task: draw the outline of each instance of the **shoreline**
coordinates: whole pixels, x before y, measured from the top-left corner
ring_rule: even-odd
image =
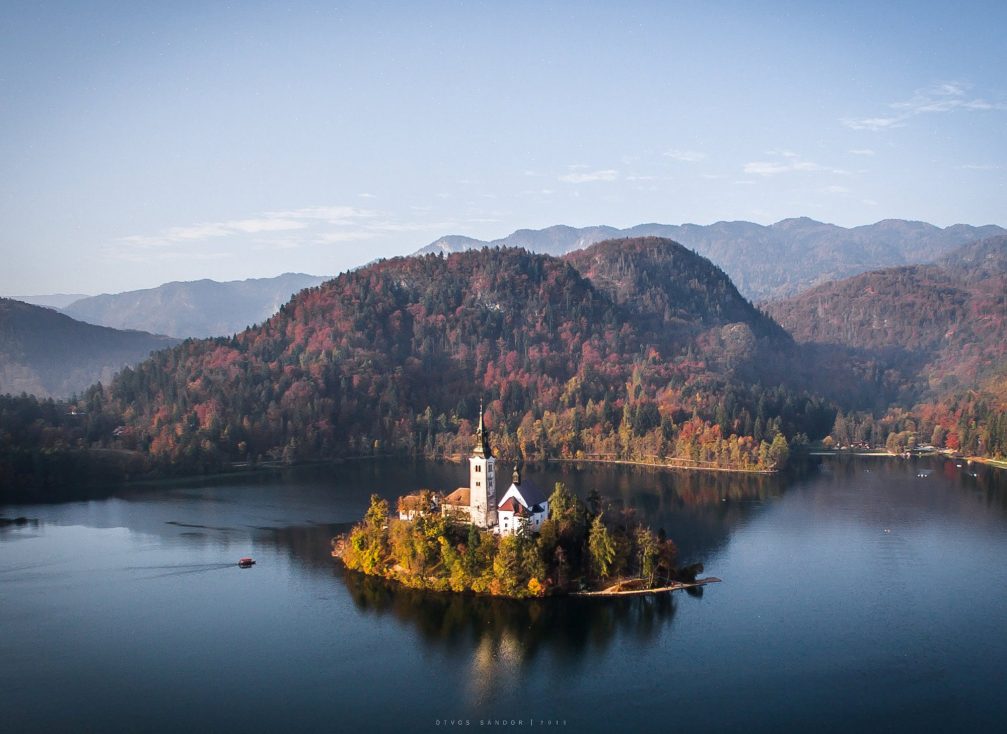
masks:
[[[666,586],[646,589],[610,590],[614,587],[605,590],[569,592],[561,595],[584,597],[608,597],[655,594],[700,587],[712,583],[718,583],[723,581],[716,577],[708,577],[690,582],[675,582]]]
[[[111,480],[120,486],[141,486],[165,482],[194,480],[202,478],[230,478],[263,473],[276,473],[300,467],[340,466],[347,463],[394,458],[404,458],[416,462],[432,462],[459,465],[463,463],[459,455],[421,456],[390,454],[362,455],[300,460],[288,464],[279,459],[259,462],[234,462],[214,471],[198,471],[177,474],[156,469],[136,477],[125,476],[114,480],[104,479],[93,481],[94,486],[107,486]],[[668,463],[622,459],[590,458],[556,458],[537,459],[529,463],[593,464],[631,466],[663,470],[728,473],[768,476],[781,473],[779,469],[753,469],[698,465],[691,463]],[[950,459],[979,463],[998,469],[1007,470],[1007,460],[973,456],[960,456],[947,449],[913,455],[923,457],[944,456]],[[816,448],[806,452],[806,456],[848,456],[884,458],[902,458],[885,450],[855,451]],[[43,486],[30,484],[17,487],[17,492],[30,493],[74,485],[62,484]],[[93,451],[97,457],[104,449],[78,449],[73,452],[84,456]],[[673,461],[685,462],[690,460],[677,459]]]
[[[734,473],[770,475],[779,473],[780,469],[763,469],[711,466],[698,465],[694,463],[677,464],[625,459],[583,458],[550,457],[543,459],[533,459],[525,462],[529,464],[567,463],[586,463],[633,466],[645,467],[650,468]],[[446,463],[461,465],[465,460],[458,453],[439,457],[422,459],[426,461],[442,461]],[[680,462],[691,462],[691,460],[679,459],[671,459]]]
[[[944,449],[936,449],[931,451],[913,453],[911,458],[943,457],[950,460],[968,463],[979,463],[995,468],[1007,470],[1007,459],[998,459],[976,456],[964,456],[952,450]],[[815,449],[808,452],[808,456],[850,456],[888,458],[898,459],[905,458],[900,454],[894,454],[885,450],[860,451]]]
[[[591,463],[636,466],[654,468],[714,472],[723,472],[745,474],[753,474],[770,475],[779,473],[779,469],[751,469],[728,467],[706,466],[700,466],[693,464],[673,464],[630,460],[608,459],[572,458],[547,458],[544,463]]]
[[[641,579],[622,580],[607,588],[590,591],[559,591],[539,596],[526,597],[476,592],[470,590],[458,591],[447,589],[436,589],[424,587],[412,587],[397,579],[369,573],[347,567],[341,558],[341,552],[334,547],[330,556],[336,560],[345,572],[380,581],[402,589],[426,593],[458,595],[497,599],[505,599],[522,602],[538,601],[571,597],[586,598],[610,598],[630,596],[647,596],[701,587],[713,583],[721,583],[722,579],[712,576],[689,582],[674,582],[661,587],[638,589],[617,589],[620,585],[632,583]]]

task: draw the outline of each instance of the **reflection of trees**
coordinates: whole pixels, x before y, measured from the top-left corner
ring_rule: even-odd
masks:
[[[545,651],[566,664],[576,664],[588,650],[595,652],[607,649],[619,634],[641,643],[652,642],[662,627],[673,620],[677,603],[671,594],[629,597],[618,599],[591,599],[568,597],[533,600],[517,600],[462,594],[430,592],[405,588],[379,578],[343,570],[342,575],[351,598],[360,611],[381,616],[388,615],[416,630],[423,642],[455,652],[476,651],[474,665],[483,659],[519,665],[526,663]]]
[[[982,492],[989,506],[998,508],[1007,515],[1007,469],[983,466],[972,470],[978,475],[974,480]]]
[[[784,483],[779,475],[730,472],[707,472],[649,468],[647,467],[567,464],[557,467],[551,465],[542,472],[552,481],[564,481],[579,493],[590,488],[582,485],[589,483],[610,498],[620,498],[629,505],[646,503],[646,509],[658,513],[699,505],[717,504],[724,498],[737,500],[762,499],[778,496]]]
[[[327,524],[257,528],[254,533],[255,544],[275,547],[284,551],[301,566],[326,570],[332,568],[331,543],[333,536],[348,531],[352,523],[345,524]]]
[[[728,542],[732,532],[750,518],[764,502],[781,495],[786,485],[801,474],[797,472],[775,475],[729,472],[705,472],[655,469],[646,467],[562,464],[545,466],[535,475],[543,486],[562,480],[583,498],[592,489],[598,489],[606,499],[617,507],[632,508],[643,522],[656,530],[663,529],[679,548],[681,563],[705,562]]]

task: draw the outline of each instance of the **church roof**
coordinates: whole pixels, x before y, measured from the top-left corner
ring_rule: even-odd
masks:
[[[463,506],[471,506],[471,489],[463,486],[462,488],[458,488],[445,497],[442,504],[446,505]]]
[[[529,514],[527,509],[514,497],[510,497],[502,504],[498,508],[499,511],[513,512],[516,515],[520,516]]]
[[[518,491],[521,497],[529,508],[539,505],[548,500],[548,495],[537,485],[533,482],[527,479],[523,479],[520,484],[513,485]]]

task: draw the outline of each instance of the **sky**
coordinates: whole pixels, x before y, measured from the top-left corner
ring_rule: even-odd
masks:
[[[2,3],[0,26],[0,295],[119,292],[177,280],[265,277],[291,271],[330,276],[380,257],[407,254],[448,233],[493,240],[519,228],[749,220],[765,224],[800,215],[849,227],[899,217],[938,224],[1007,224],[1007,43],[1007,3],[889,2],[348,2]]]

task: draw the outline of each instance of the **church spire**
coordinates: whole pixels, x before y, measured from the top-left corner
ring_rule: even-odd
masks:
[[[479,416],[474,455],[487,458],[492,457],[492,453],[488,439],[488,435],[484,427],[484,412],[483,401],[481,397],[480,401]]]

